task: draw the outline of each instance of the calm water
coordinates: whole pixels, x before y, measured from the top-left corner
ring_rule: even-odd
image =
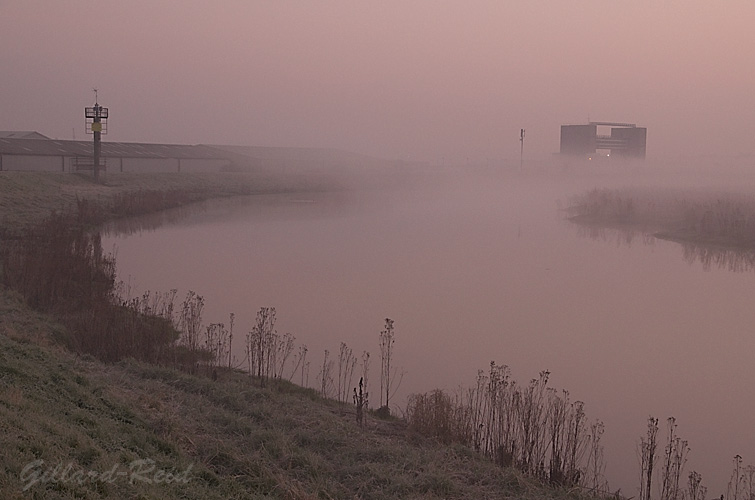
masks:
[[[650,414],[661,419],[663,437],[666,417],[676,416],[679,434],[692,448],[686,469],[701,472],[711,498],[725,492],[734,454],[742,454],[746,464],[755,462],[755,437],[752,431],[755,337],[755,274],[699,264],[676,243],[579,228],[565,220],[559,208],[570,196],[607,181],[543,177],[522,179],[487,177],[481,181],[457,181],[433,188],[321,195],[264,196],[206,204],[203,209],[135,223],[158,228],[105,237],[104,246],[116,249],[120,276],[136,294],[144,290],[195,290],[206,298],[205,322],[227,322],[230,311],[236,314],[237,357],[242,358],[241,340],[262,305],[277,308],[279,333],[290,332],[309,348],[310,384],[314,387],[324,348],[335,354],[343,341],[357,353],[371,351],[372,404],[377,404],[379,373],[378,335],[387,316],[396,321],[395,364],[406,372],[392,406],[404,407],[407,393],[473,385],[478,369],[486,369],[491,360],[511,366],[514,378],[525,383],[544,369],[551,370],[551,387],[569,390],[573,400],[585,400],[588,417],[605,421],[604,443],[609,485],[629,496],[637,494],[639,468],[636,448]]]

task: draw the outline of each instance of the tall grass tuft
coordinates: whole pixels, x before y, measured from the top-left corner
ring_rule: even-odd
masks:
[[[179,318],[179,326],[181,333],[180,342],[191,352],[198,352],[200,345],[200,338],[202,331],[202,315],[204,307],[204,298],[198,295],[193,291],[189,291],[182,305]]]
[[[309,363],[306,359],[308,349],[306,345],[300,345],[297,352],[294,356],[295,364],[288,381],[292,381],[293,377],[298,373],[300,373],[300,384],[303,388],[308,386],[308,375],[305,379],[305,372],[308,374]]]
[[[396,381],[396,367],[391,370],[391,365],[395,340],[395,333],[394,320],[387,318],[385,320],[385,329],[380,332],[379,340],[379,344],[381,356],[381,375],[380,408],[383,414],[390,414],[389,405],[391,399],[400,384],[403,374]]]
[[[356,409],[356,420],[359,426],[364,426],[365,421],[364,416],[369,404],[368,398],[368,394],[366,391],[363,383],[365,379],[360,378],[358,386],[359,388],[358,393],[356,388],[353,389],[353,399]]]
[[[688,476],[687,489],[684,495],[685,500],[705,500],[707,497],[707,488],[702,485],[702,474],[692,470]]]
[[[212,323],[206,327],[205,331],[204,348],[210,355],[207,365],[208,373],[217,379],[217,369],[227,358],[230,351],[229,346],[229,331],[223,323]]]
[[[325,349],[324,352],[322,368],[318,376],[320,383],[320,393],[323,398],[330,398],[334,387],[334,384],[332,376],[334,361],[329,359],[329,350]]]
[[[688,443],[680,438],[677,434],[677,425],[674,417],[669,417],[667,421],[668,427],[667,443],[664,452],[664,459],[662,473],[661,500],[679,500],[681,496],[680,482],[687,459],[687,455],[689,451]]]
[[[567,391],[560,392],[547,387],[549,372],[544,371],[526,386],[521,386],[511,379],[508,366],[491,363],[489,373],[479,372],[476,385],[454,397],[440,390],[410,396],[406,412],[410,429],[436,438],[445,443],[458,442],[474,448],[502,466],[512,466],[534,477],[562,486],[587,485],[597,490],[604,488],[601,436],[603,423],[598,422],[588,431],[582,402],[572,402]]]
[[[647,422],[647,431],[646,436],[640,438],[639,452],[641,468],[640,473],[640,495],[639,500],[651,500],[652,482],[657,450],[658,419],[651,416]]]
[[[247,356],[249,373],[256,376],[261,386],[264,386],[266,381],[270,377],[273,372],[274,360],[274,352],[277,346],[277,332],[275,329],[276,315],[276,311],[274,307],[261,307],[257,313],[254,325],[252,329],[247,335]]]
[[[357,359],[354,357],[352,349],[348,347],[345,343],[341,342],[340,346],[338,362],[337,400],[341,402],[346,402],[351,388],[353,388],[352,381],[354,370],[356,366]]]
[[[667,428],[666,443],[661,455],[658,454],[658,444],[659,420],[652,416],[648,418],[646,435],[640,438],[638,449],[638,454],[640,461],[640,491],[639,500],[650,500],[654,497],[652,493],[655,488],[658,500],[705,500],[707,493],[707,488],[702,485],[702,475],[695,471],[691,471],[686,477],[686,486],[684,482],[684,471],[690,449],[687,441],[680,438],[678,434],[676,419],[672,417],[667,418]],[[660,466],[660,483],[653,487],[653,481],[657,476],[655,469]]]
[[[733,459],[733,467],[731,476],[727,487],[726,500],[750,500],[755,498],[755,466],[751,465],[744,466],[742,455],[736,455]]]

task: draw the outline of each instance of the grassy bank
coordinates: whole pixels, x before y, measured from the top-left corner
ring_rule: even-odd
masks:
[[[40,223],[53,212],[72,213],[77,211],[82,200],[97,205],[102,211],[96,215],[101,220],[110,220],[114,218],[141,214],[157,210],[218,197],[250,194],[338,189],[340,185],[336,179],[322,176],[275,177],[268,174],[242,173],[183,174],[167,173],[144,174],[126,173],[109,173],[102,183],[96,183],[89,175],[41,172],[0,172],[0,229],[3,233],[23,231]],[[139,194],[143,197],[149,193],[160,193],[170,195],[162,199],[163,206],[145,206],[139,203]]]
[[[81,291],[78,275],[67,275],[70,262],[80,262],[83,268],[108,266],[97,252],[97,240],[82,238],[79,226],[218,196],[333,187],[327,182],[313,183],[230,174],[220,176],[186,175],[109,175],[104,186],[75,175],[3,173],[0,179],[0,224],[6,237],[0,244],[9,245],[21,235],[35,234],[31,244],[15,253],[17,260],[6,261],[5,277],[13,275],[14,289],[0,288],[0,464],[0,498],[549,498],[576,498],[576,492],[547,487],[511,468],[498,466],[461,444],[446,445],[412,431],[403,421],[367,416],[365,425],[358,425],[354,406],[320,398],[314,391],[276,380],[260,388],[243,372],[219,369],[216,379],[193,375],[164,363],[157,365],[133,358],[150,358],[135,347],[145,345],[137,336],[132,347],[119,341],[125,317],[133,325],[150,326],[140,311],[115,303],[110,324],[102,319],[101,300],[109,295],[111,275],[94,275],[83,282],[98,284]],[[85,326],[97,336],[92,349],[74,342]],[[60,249],[75,249],[74,260],[55,261]],[[117,352],[110,363],[85,353]],[[95,298],[93,303],[70,300],[71,285],[79,297]],[[51,210],[65,214],[60,218],[41,226]],[[52,240],[61,242],[57,248],[38,250]],[[117,346],[117,351],[97,351],[111,345]],[[68,228],[56,234],[54,227]]]
[[[49,319],[36,316],[7,301],[3,304],[2,334],[0,338],[0,421],[4,428],[0,438],[0,497],[5,498],[376,498],[566,498],[568,493],[541,487],[511,469],[501,469],[466,448],[443,446],[432,440],[408,434],[403,422],[368,419],[365,429],[356,425],[354,407],[320,399],[314,392],[282,382],[266,389],[257,388],[243,373],[223,372],[217,381],[167,368],[130,361],[108,364],[35,343],[57,328]],[[99,474],[114,470],[128,475],[81,480],[81,474],[92,471]],[[174,481],[159,481],[155,471],[165,471],[179,478]],[[43,477],[57,466],[61,467],[57,475]],[[178,477],[188,470],[188,484]],[[154,461],[154,472],[144,461]]]

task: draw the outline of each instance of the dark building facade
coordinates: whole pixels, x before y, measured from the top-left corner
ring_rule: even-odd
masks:
[[[589,124],[587,125],[561,125],[560,153],[563,154],[577,156],[588,156],[595,153],[597,142],[597,126]]]
[[[606,122],[590,122],[586,125],[561,125],[560,151],[562,155],[585,157],[590,157],[600,150],[609,150],[611,156],[632,159],[645,159],[647,129],[643,127],[638,127],[634,124]],[[610,135],[599,135],[597,127],[610,127]]]

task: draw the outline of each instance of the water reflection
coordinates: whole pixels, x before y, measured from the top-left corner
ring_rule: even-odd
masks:
[[[710,246],[695,243],[666,239],[679,244],[682,248],[683,260],[691,265],[699,263],[706,272],[714,268],[727,270],[733,272],[746,272],[755,270],[755,250],[723,248]],[[640,242],[644,245],[654,245],[657,239],[663,239],[647,231],[629,227],[625,228],[609,227],[580,222],[572,219],[568,219],[576,228],[577,235],[582,238],[588,238],[616,244],[616,246],[624,246],[631,247],[635,242]]]
[[[345,192],[315,192],[306,194],[288,193],[276,193],[235,196],[224,198],[211,199],[150,214],[115,220],[101,227],[101,234],[106,237],[125,237],[144,232],[150,232],[165,227],[190,227],[198,225],[215,225],[225,223],[235,223],[248,217],[250,213],[267,220],[285,220],[294,217],[299,218],[303,216],[313,219],[324,217],[333,217],[343,213],[344,204],[353,202]],[[302,210],[303,205],[307,210]]]
[[[186,221],[189,215],[197,214],[207,209],[207,202],[199,202],[140,216],[114,220],[105,224],[101,228],[101,232],[103,236],[117,236],[121,235],[126,236],[137,234],[143,232],[153,231],[167,225],[177,225]]]
[[[755,267],[755,251],[751,250],[728,249],[708,247],[692,243],[681,243],[685,261],[691,264],[700,262],[704,270],[710,270],[712,266],[722,269],[726,269],[735,272],[744,272],[753,270]]]
[[[572,221],[577,229],[577,234],[579,237],[613,243],[617,246],[624,246],[631,247],[636,241],[640,241],[645,245],[653,245],[656,238],[650,233],[640,230],[632,228],[614,228]]]

